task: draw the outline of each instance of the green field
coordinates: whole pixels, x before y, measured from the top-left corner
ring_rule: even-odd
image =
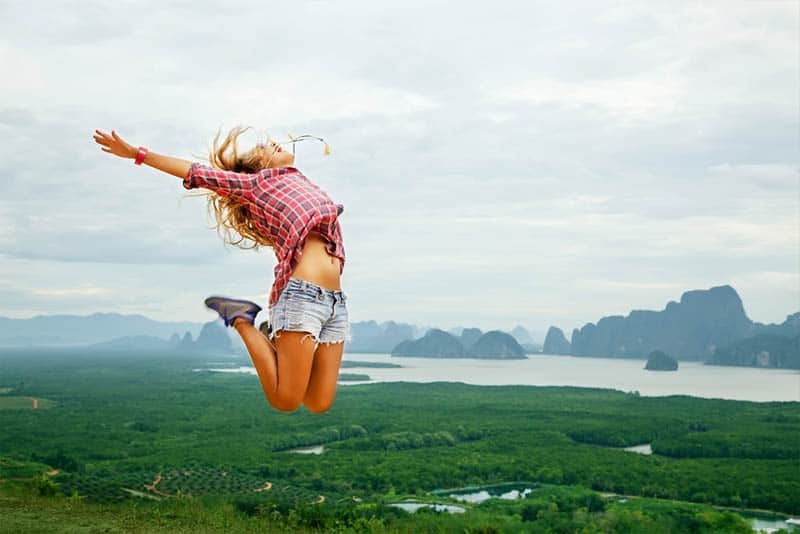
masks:
[[[0,410],[22,410],[26,409],[30,410],[35,409],[47,409],[52,407],[56,404],[49,399],[35,397],[17,396],[5,394],[0,394]],[[34,406],[34,398],[35,398],[37,402]]]
[[[83,525],[103,525],[110,531],[247,531],[251,529],[389,532],[572,532],[576,531],[677,532],[749,532],[748,523],[737,513],[746,510],[800,515],[800,403],[758,403],[685,397],[647,397],[609,390],[556,387],[483,387],[451,383],[415,384],[376,384],[340,387],[334,407],[324,414],[276,412],[268,406],[255,375],[191,371],[207,363],[200,358],[132,354],[88,355],[66,350],[0,353],[0,402],[9,403],[0,413],[0,506],[7,531],[36,531],[35,525],[79,532]],[[525,480],[536,485],[526,498],[515,500],[492,499],[479,504],[453,501],[437,490],[502,484]],[[460,515],[421,510],[414,515],[387,505],[405,500],[457,504],[467,509]],[[295,454],[288,449],[323,444],[321,455]],[[622,447],[651,443],[652,456],[623,451]],[[47,403],[49,409],[31,410],[31,397]]]

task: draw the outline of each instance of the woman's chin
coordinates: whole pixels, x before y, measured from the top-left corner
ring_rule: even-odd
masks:
[[[269,164],[268,168],[274,168],[289,167],[294,165],[294,157],[290,157],[286,158],[274,158]]]

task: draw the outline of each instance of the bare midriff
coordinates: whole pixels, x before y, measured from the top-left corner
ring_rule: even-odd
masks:
[[[340,290],[340,259],[328,253],[326,246],[327,242],[318,232],[309,232],[304,244],[301,258],[290,276],[312,282],[324,288]]]

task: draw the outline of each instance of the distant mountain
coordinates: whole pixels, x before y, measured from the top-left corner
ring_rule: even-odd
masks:
[[[472,358],[495,359],[526,359],[524,350],[513,336],[507,333],[495,330],[484,334],[471,346],[465,352],[465,356]]]
[[[733,343],[725,347],[716,349],[708,363],[720,365],[734,365],[743,366],[800,369],[800,334],[793,337],[763,333],[755,336],[746,338]]]
[[[641,358],[655,350],[667,352],[679,360],[700,360],[722,364],[786,366],[800,356],[792,356],[791,349],[794,337],[800,335],[800,312],[789,315],[783,323],[766,325],[753,322],[746,316],[741,299],[731,286],[725,285],[703,290],[686,291],[678,302],[670,301],[662,311],[634,310],[627,316],[608,316],[573,331],[571,343],[567,341],[560,329],[551,327],[546,336],[544,352],[550,354],[568,354],[578,356]]]
[[[125,337],[148,336],[167,339],[175,332],[187,331],[199,332],[201,324],[184,321],[164,322],[153,320],[140,315],[126,315],[114,313],[95,313],[87,316],[71,315],[57,315],[37,316],[26,319],[16,319],[0,317],[0,346],[9,347],[83,346],[108,341],[112,339]]]
[[[461,330],[459,338],[461,342],[464,347],[470,347],[483,335],[482,331],[478,328],[465,328]]]
[[[705,359],[711,356],[717,347],[724,346],[753,334],[755,325],[745,314],[741,299],[732,287],[726,285],[704,290],[687,291],[683,294],[679,303],[670,301],[663,311],[632,311],[627,317],[619,316],[603,317],[596,325],[591,323],[573,331],[571,345],[571,354],[579,356],[594,356],[643,358],[653,350],[663,350],[680,359]]]
[[[228,354],[234,351],[231,340],[222,324],[218,320],[205,323],[197,340],[193,340],[190,332],[186,332],[181,340],[176,333],[171,336],[169,340],[147,335],[125,336],[102,342],[88,345],[86,349],[92,351],[116,352],[120,351],[133,352],[154,352],[207,353],[217,353]]]
[[[464,357],[465,350],[463,345],[457,337],[449,333],[435,328],[430,330],[421,338],[413,340],[405,340],[400,343],[390,351],[392,356],[423,357],[448,358],[460,358]]]
[[[194,350],[212,351],[229,352],[233,349],[231,339],[228,334],[225,327],[218,320],[205,323],[195,343]]]
[[[184,352],[193,351],[195,345],[194,341],[190,332],[186,332],[179,342],[177,347],[180,351]]]
[[[448,333],[456,337],[461,337],[462,334],[465,329],[464,327],[459,326],[455,327],[454,327],[447,330]]]
[[[351,322],[351,341],[347,343],[346,351],[353,353],[363,352],[374,353],[388,353],[399,343],[405,340],[413,339],[415,334],[415,327],[412,325],[390,321],[380,324],[373,320],[358,322]]]
[[[800,334],[800,312],[788,315],[784,322],[780,324],[773,324],[765,325],[761,323],[754,323],[754,332],[756,335],[761,334],[766,334],[787,337],[794,337]]]
[[[16,319],[0,317],[0,347],[82,347],[93,346],[98,349],[121,350],[154,350],[160,347],[173,347],[183,352],[194,350],[197,343],[207,348],[226,351],[231,343],[234,351],[246,353],[244,343],[232,328],[210,330],[204,324],[182,321],[161,322],[138,315],[129,315],[113,313],[96,313],[88,316],[70,315],[38,316],[26,319]],[[425,335],[432,327],[387,321],[379,324],[375,320],[351,323],[351,338],[346,350],[353,353],[366,352],[388,353],[402,341],[415,339]],[[471,346],[482,334],[481,329],[458,327],[464,347]]]
[[[551,326],[548,331],[544,342],[543,351],[545,354],[558,355],[567,355],[571,353],[571,346],[564,335],[562,330],[556,327]]]
[[[529,330],[518,324],[516,327],[512,329],[510,333],[523,349],[527,353],[539,353],[543,352],[543,344],[535,339],[537,338],[538,332]]]
[[[499,331],[491,331],[481,335],[471,344],[465,347],[462,339],[470,339],[474,333],[469,334],[467,329],[463,330],[461,338],[455,336],[448,332],[435,328],[430,330],[422,338],[411,340],[406,340],[397,345],[391,352],[392,356],[439,358],[468,358],[491,359],[526,359],[525,351],[510,334]]]
[[[747,318],[740,298],[731,286],[720,286],[705,290],[687,291],[678,302],[669,302],[663,311],[634,310],[627,317],[610,315],[573,331],[571,343],[557,327],[551,327],[544,338],[544,353],[613,357],[642,358],[654,350],[662,350],[680,359],[695,359],[749,366],[753,363],[731,363],[752,361],[752,355],[759,355],[755,365],[762,365],[767,351],[769,365],[784,366],[793,358],[781,355],[786,341],[800,334],[800,312],[788,316],[782,324],[760,324]],[[234,329],[222,327],[218,319],[214,328],[207,324],[182,321],[160,322],[138,315],[125,315],[113,313],[96,313],[88,316],[64,315],[38,316],[28,319],[0,318],[0,347],[92,346],[112,350],[154,350],[160,346],[173,347],[181,351],[205,350],[246,352],[243,342]],[[483,340],[479,356],[469,350],[487,335],[478,328],[457,326],[445,332],[436,328],[395,322],[364,321],[351,323],[352,337],[345,348],[349,352],[393,353],[397,347],[412,353],[455,354],[460,343],[462,356],[491,357],[516,354],[516,346],[500,335]],[[509,335],[525,353],[540,352],[538,343],[520,341],[534,337],[530,331],[517,324]],[[755,338],[728,352],[722,351],[748,338]],[[442,338],[434,334],[424,341],[425,336],[434,331],[442,332],[451,338]],[[782,341],[768,336],[779,336]]]
[[[510,333],[520,345],[525,344],[533,344],[534,340],[529,331],[522,326],[518,325],[512,329]]]

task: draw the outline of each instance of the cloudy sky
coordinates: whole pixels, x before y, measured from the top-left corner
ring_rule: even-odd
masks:
[[[105,154],[92,140],[93,129],[115,130],[132,143],[186,159],[202,159],[217,129],[252,124],[260,135],[313,134],[327,138],[334,152],[326,159],[318,145],[298,145],[297,166],[346,208],[341,220],[347,258],[341,285],[349,297],[351,321],[394,320],[444,328],[459,326],[509,329],[518,324],[539,332],[554,324],[567,331],[607,315],[662,308],[685,291],[729,284],[738,291],[752,320],[777,323],[800,308],[800,192],[798,103],[800,8],[797,1],[651,2],[406,2],[388,8],[382,1],[236,2],[0,2],[0,316],[23,318],[41,314],[139,313],[155,319],[205,321],[215,317],[201,302],[212,293],[267,301],[275,259],[269,248],[256,252],[223,246],[208,217],[204,197],[193,197],[175,177]]]

